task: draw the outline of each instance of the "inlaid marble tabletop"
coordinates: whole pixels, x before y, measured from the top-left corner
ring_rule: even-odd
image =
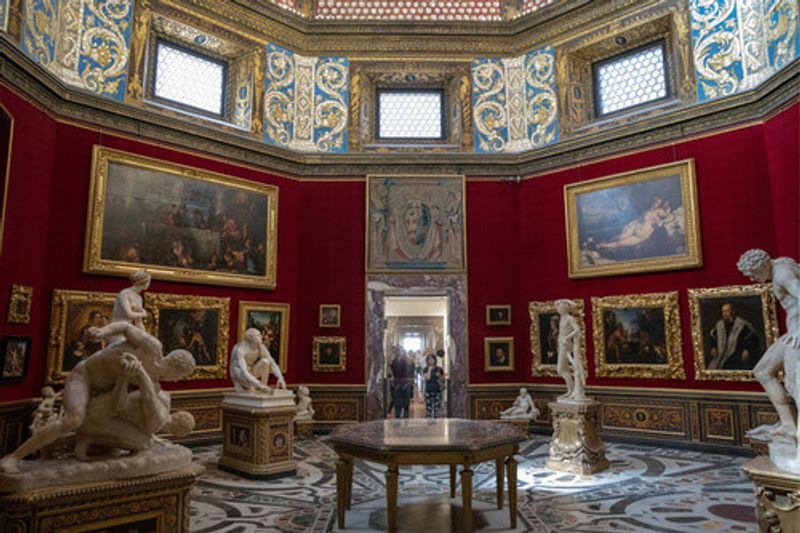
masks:
[[[456,465],[463,465],[461,472],[462,500],[465,529],[471,529],[472,515],[472,465],[491,460],[496,462],[497,508],[503,507],[503,466],[507,469],[510,522],[511,529],[516,528],[517,502],[516,485],[517,463],[514,456],[518,451],[519,444],[527,440],[527,435],[515,426],[500,422],[457,419],[395,419],[373,421],[339,426],[331,433],[329,440],[339,456],[337,464],[337,504],[339,528],[345,528],[345,512],[351,503],[353,458],[359,458],[386,464],[388,530],[394,532],[396,519],[399,465],[430,464],[450,464],[450,497],[455,497]]]

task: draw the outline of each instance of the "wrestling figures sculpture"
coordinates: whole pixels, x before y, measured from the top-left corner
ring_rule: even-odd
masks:
[[[533,420],[539,416],[539,412],[535,406],[526,388],[521,388],[518,396],[511,407],[502,411],[500,415],[501,420]]]

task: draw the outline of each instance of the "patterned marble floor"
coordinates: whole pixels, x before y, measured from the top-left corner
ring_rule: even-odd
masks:
[[[606,444],[610,470],[591,477],[554,473],[544,468],[548,439],[536,436],[522,447],[519,468],[519,500],[518,531],[583,533],[588,532],[641,532],[684,533],[717,531],[747,532],[756,530],[753,486],[741,473],[742,457],[630,444]],[[335,532],[335,454],[323,438],[296,442],[297,476],[268,482],[243,479],[216,469],[220,446],[195,448],[195,461],[206,466],[206,473],[200,478],[192,496],[191,525],[192,532]],[[460,495],[449,500],[449,471],[447,467],[401,467],[399,523],[400,531],[459,531]],[[384,466],[358,461],[355,466],[352,509],[347,514],[347,532],[383,531],[385,521]],[[510,531],[507,506],[499,512],[492,503],[495,497],[494,465],[486,462],[475,469],[474,481],[475,521],[483,531]]]

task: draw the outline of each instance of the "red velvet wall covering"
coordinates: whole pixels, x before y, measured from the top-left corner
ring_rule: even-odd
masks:
[[[467,181],[467,203],[470,379],[471,383],[554,381],[530,376],[531,361],[527,301],[582,296],[587,303],[587,327],[591,314],[589,296],[679,290],[687,382],[589,378],[592,384],[758,390],[758,385],[694,381],[686,288],[747,283],[734,266],[741,251],[754,246],[797,258],[800,247],[798,224],[798,121],[800,105],[796,105],[765,123],[537,176],[515,185],[480,179]],[[0,102],[15,119],[4,242],[0,263],[0,335],[31,335],[34,344],[25,382],[0,386],[0,402],[38,396],[45,374],[50,302],[53,289],[118,291],[127,284],[125,279],[81,273],[92,146],[97,144],[273,185],[280,187],[277,288],[267,291],[154,281],[151,291],[231,297],[231,343],[235,343],[238,301],[247,299],[291,304],[288,383],[365,383],[364,178],[338,180],[295,180],[263,171],[59,122],[0,85]],[[563,197],[564,184],[692,157],[696,159],[704,264],[700,269],[571,281],[567,276]],[[312,372],[311,341],[317,334],[347,337],[347,371],[343,373]],[[515,336],[516,370],[510,373],[486,373],[483,369],[483,339],[487,336]],[[14,325],[4,322],[10,284],[34,285],[32,319],[29,325]],[[512,326],[485,327],[485,304],[512,304]],[[341,328],[318,328],[318,304],[339,303],[342,307]],[[178,389],[229,386],[228,380],[176,383]],[[594,366],[590,356],[590,377]]]

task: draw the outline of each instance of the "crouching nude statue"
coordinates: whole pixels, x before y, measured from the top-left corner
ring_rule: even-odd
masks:
[[[540,413],[535,406],[526,388],[522,387],[512,406],[504,410],[500,414],[500,418],[503,420],[528,419],[532,420],[538,417]]]
[[[277,380],[277,386],[281,389],[286,389],[286,384],[279,366],[275,361],[264,344],[261,333],[256,328],[251,328],[245,331],[244,340],[234,346],[231,356],[231,377],[237,392],[256,392],[267,393],[271,391],[268,382],[270,374],[274,375]]]

